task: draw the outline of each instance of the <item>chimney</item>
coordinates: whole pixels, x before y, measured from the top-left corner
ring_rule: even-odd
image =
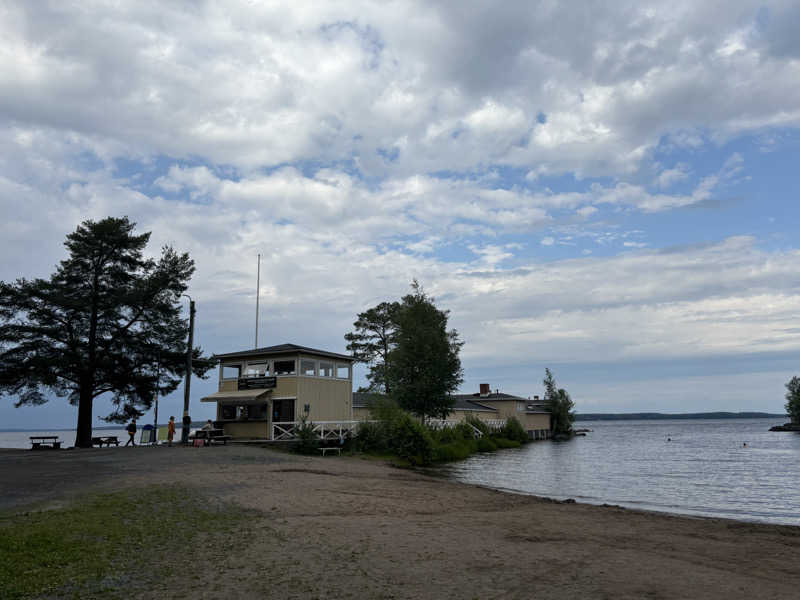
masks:
[[[490,394],[490,385],[487,383],[481,383],[480,386],[480,396],[483,397],[488,397]]]

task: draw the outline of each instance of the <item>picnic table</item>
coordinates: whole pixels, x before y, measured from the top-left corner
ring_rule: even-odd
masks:
[[[225,446],[228,440],[233,438],[229,435],[225,435],[223,429],[201,429],[194,432],[194,434],[189,438],[194,441],[196,446],[198,441],[202,440],[202,445],[208,446],[213,443],[221,443]]]
[[[58,440],[58,436],[29,436],[33,450],[49,448],[52,449],[60,449],[62,443]]]
[[[339,456],[341,452],[341,447],[337,446],[335,447],[319,447],[318,450],[323,454],[321,455],[325,456],[327,452],[336,452]]]
[[[102,447],[104,444],[109,447],[112,443],[116,446],[120,445],[117,436],[102,436],[98,437],[92,437],[92,445]]]

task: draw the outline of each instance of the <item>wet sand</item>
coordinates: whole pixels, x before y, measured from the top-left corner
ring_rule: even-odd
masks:
[[[146,590],[131,590],[131,597],[254,598],[727,598],[790,598],[800,596],[800,527],[752,524],[726,520],[665,515],[608,507],[554,502],[546,499],[509,494],[457,483],[363,459],[346,457],[299,457],[267,449],[234,445],[208,448],[121,448],[43,452],[0,451],[0,509],[13,511],[61,505],[86,492],[173,483],[183,484],[202,496],[231,503],[247,517],[239,532],[223,547],[196,546],[175,557],[174,575]]]

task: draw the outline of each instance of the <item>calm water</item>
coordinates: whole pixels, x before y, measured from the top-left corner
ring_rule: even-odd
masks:
[[[76,430],[42,430],[40,431],[8,432],[0,432],[0,448],[31,448],[30,436],[50,436],[55,435],[59,437],[63,447],[73,446],[76,438]],[[117,436],[122,445],[128,440],[128,436],[123,427],[119,429],[99,430],[93,430],[93,435],[98,437]],[[137,432],[136,439],[136,443],[139,443],[141,432]]]
[[[616,504],[634,508],[686,514],[732,518],[741,520],[800,525],[800,433],[768,432],[770,426],[781,423],[781,419],[749,419],[745,420],[701,420],[576,422],[576,427],[593,429],[587,436],[560,443],[537,442],[520,449],[478,455],[444,468],[447,475],[459,481],[560,499],[573,498],[580,502]]]

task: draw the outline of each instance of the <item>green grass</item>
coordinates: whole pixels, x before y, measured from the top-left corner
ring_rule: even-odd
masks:
[[[209,508],[207,500],[186,489],[175,486],[88,496],[75,501],[67,508],[0,516],[0,598],[10,600],[45,596],[69,598],[104,597],[129,597],[131,590],[144,588],[152,581],[170,574],[168,555],[184,548],[200,537],[205,544],[219,535],[221,540],[242,518],[239,511],[227,510],[222,506]]]

